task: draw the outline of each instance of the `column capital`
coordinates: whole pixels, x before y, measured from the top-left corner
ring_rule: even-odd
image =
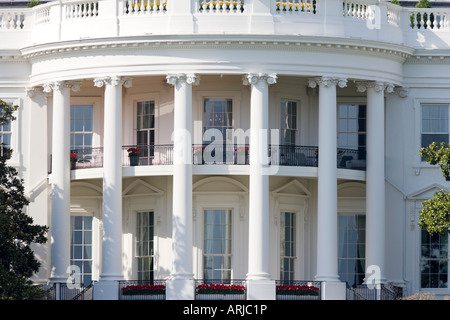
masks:
[[[400,98],[404,98],[408,96],[408,88],[406,87],[398,87],[394,89],[395,93],[396,91],[397,93]]]
[[[78,92],[80,89],[80,82],[76,81],[53,81],[55,82],[50,82],[43,84],[43,92],[48,93],[52,91],[59,91],[65,88],[69,88],[73,90],[71,91]]]
[[[179,73],[177,74],[168,74],[166,77],[167,83],[171,85],[175,85],[179,82],[185,82],[188,84],[195,85],[199,85],[200,81],[200,76],[196,74],[191,74]]]
[[[347,86],[347,79],[338,77],[322,76],[324,77],[320,77],[312,78],[308,79],[308,86],[312,88],[314,88],[318,85],[322,85],[326,87],[334,86],[338,85],[341,89]]]
[[[276,74],[256,73],[249,73],[243,77],[243,84],[246,85],[254,85],[258,83],[260,81],[266,81],[268,85],[275,84],[277,81],[277,76]]]
[[[102,87],[106,85],[119,86],[123,86],[122,85],[127,88],[130,88],[132,85],[132,78],[128,77],[116,76],[107,76],[105,77],[96,78],[92,81],[94,81],[94,86],[97,87]]]
[[[27,97],[31,98],[35,97],[35,94],[44,93],[43,87],[39,86],[34,86],[36,87],[26,87],[25,90]],[[44,92],[47,94],[48,94],[48,92]]]
[[[388,93],[392,93],[394,90],[394,84],[388,82],[376,81],[355,81],[355,83],[357,87],[357,91],[360,92],[364,92],[369,88],[374,88],[376,92],[380,93],[381,92],[385,91]]]

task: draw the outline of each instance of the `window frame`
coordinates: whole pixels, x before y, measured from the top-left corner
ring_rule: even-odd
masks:
[[[337,131],[336,133],[337,137],[337,149],[344,149],[355,150],[358,154],[358,158],[354,160],[364,159],[367,151],[367,108],[367,103],[352,101],[354,102],[346,101],[339,101],[336,106],[337,118],[336,116],[337,126],[336,125]],[[360,118],[359,115],[355,118],[351,118],[348,116],[344,118],[340,118],[340,106],[350,106],[365,107],[365,114],[363,118]],[[365,128],[366,130],[362,131],[354,131],[348,130],[340,130],[340,123],[339,123],[341,119],[346,119],[348,126],[349,119],[354,119],[358,122],[360,119],[364,119],[365,123]],[[346,135],[355,134],[357,137],[357,146],[349,146],[348,144],[345,146],[340,146],[339,139],[341,134]],[[364,134],[366,143],[364,145],[360,145],[359,136]],[[359,128],[359,124],[357,123],[357,129]],[[360,152],[363,157],[362,159],[360,156]],[[362,147],[365,150],[361,150]]]
[[[72,136],[75,135],[83,135],[83,148],[81,149],[91,148],[92,150],[94,143],[93,144],[94,132],[94,106],[93,104],[89,104],[83,103],[85,104],[71,104],[70,107],[70,139],[71,141],[70,146],[71,150],[75,150],[79,149],[73,146],[75,145],[72,145]],[[92,127],[90,131],[88,130],[72,130],[72,122],[76,120],[72,118],[72,107],[83,107],[85,106],[91,106],[92,108],[92,120],[91,118],[92,123],[91,125]],[[91,145],[87,147],[86,147],[84,139],[85,139],[85,135],[87,135],[90,134],[91,136]],[[87,119],[83,118],[82,120],[84,124],[84,121]]]
[[[74,260],[82,262],[84,265],[84,262],[89,261],[91,262],[91,273],[90,271],[91,278],[91,282],[97,279],[97,275],[95,263],[96,259],[97,252],[96,247],[96,239],[97,235],[96,228],[96,218],[92,215],[75,213],[70,215],[70,244],[69,259],[70,265],[73,265]],[[90,259],[84,259],[84,249],[85,245],[84,238],[84,234],[85,230],[84,225],[84,219],[83,222],[82,232],[83,236],[83,240],[81,245],[83,253],[83,257],[76,259],[72,258],[72,252],[74,245],[72,241],[72,235],[74,231],[74,227],[72,224],[72,220],[78,217],[83,217],[81,218],[90,217],[91,219],[91,230],[90,228],[91,236],[91,244],[90,242],[91,250],[91,255]],[[83,283],[84,271],[84,267],[80,271],[81,283]]]
[[[0,99],[6,103],[11,105],[15,105],[19,106],[18,110],[14,111],[13,115],[16,119],[10,122],[10,130],[11,134],[10,141],[10,147],[13,151],[11,157],[8,161],[9,165],[17,167],[20,165],[20,160],[19,153],[21,152],[18,147],[19,147],[19,136],[20,134],[19,129],[19,125],[22,121],[20,114],[21,107],[23,104],[21,98],[0,98]]]
[[[103,101],[101,97],[71,97],[70,102],[70,106],[75,105],[92,105],[93,111],[92,136],[92,148],[97,148],[102,146],[101,142],[103,139],[103,111],[101,107],[103,105]],[[69,128],[70,132],[71,134],[71,130]],[[70,115],[70,109],[69,112]]]
[[[297,280],[298,274],[297,276],[298,270],[297,264],[299,251],[298,250],[298,232],[299,234],[298,225],[298,220],[299,216],[298,212],[291,210],[279,210],[279,217],[280,221],[279,226],[279,264],[280,262],[279,269],[279,279],[283,281],[290,281]],[[281,214],[286,213],[293,214],[291,215],[295,218],[293,226],[290,227],[295,232],[293,233],[294,237],[293,242],[294,247],[292,251],[293,255],[282,255],[282,245],[283,245],[281,236],[283,235],[282,220]],[[285,259],[292,260],[293,265],[292,266],[292,270],[287,272],[285,269],[283,274],[283,260]],[[282,275],[286,272],[292,273],[292,279],[285,279]]]
[[[338,272],[340,277],[342,276],[339,272],[339,268],[341,260],[362,260],[362,269],[363,267],[362,274],[361,272],[363,278],[361,282],[362,283],[356,284],[358,285],[364,283],[365,274],[367,266],[366,265],[366,254],[367,232],[367,221],[365,212],[339,212],[338,215],[338,244],[337,242],[338,250]],[[359,246],[364,246],[364,251],[363,251],[365,255],[364,258],[357,258],[349,257],[351,258],[345,257],[341,257],[341,253],[339,250],[339,244],[340,239],[339,238],[339,234],[341,231],[341,227],[339,224],[339,219],[343,216],[355,216],[364,217],[365,221],[364,228],[364,243],[359,242],[359,238],[355,245]]]
[[[204,111],[204,103],[205,99],[231,99],[232,103],[232,130],[236,130],[241,129],[246,130],[245,128],[241,128],[241,95],[242,95],[241,91],[193,91],[193,114],[194,130],[192,138],[195,145],[204,145],[204,125],[203,121]],[[231,141],[234,143],[239,143],[241,142]],[[235,140],[235,137],[232,138]]]
[[[219,207],[215,208],[202,208],[202,222],[203,230],[202,235],[203,241],[202,246],[203,250],[202,255],[202,274],[201,278],[206,280],[205,277],[205,256],[223,256],[229,258],[229,262],[230,270],[229,268],[230,275],[230,279],[223,278],[223,272],[222,275],[222,279],[218,279],[214,278],[209,280],[222,280],[227,281],[233,279],[233,253],[234,239],[233,241],[234,235],[234,210],[231,208],[224,208]],[[205,254],[206,250],[205,245],[206,245],[205,232],[206,232],[205,225],[205,211],[223,211],[228,212],[229,216],[231,230],[227,233],[231,236],[231,239],[224,239],[230,242],[229,253],[211,253]]]
[[[412,166],[415,171],[415,175],[419,175],[421,168],[435,168],[435,166],[431,165],[423,160],[419,153],[422,145],[422,105],[448,105],[450,109],[450,99],[434,98],[422,98],[418,99],[414,99],[413,103],[415,124],[414,131],[409,132],[415,136],[415,150],[417,150],[414,155]],[[449,132],[450,130],[450,110],[449,111]],[[449,142],[450,140],[450,131],[449,133]]]
[[[420,147],[426,147],[430,144],[426,145],[423,145],[423,136],[426,135],[446,135],[447,139],[446,143],[450,143],[450,127],[449,129],[450,119],[449,114],[450,104],[448,103],[421,103],[420,106]],[[446,124],[447,128],[446,132],[442,131],[424,131],[423,124],[424,119],[423,114],[424,107],[446,107],[447,111],[447,119]],[[426,120],[433,121],[433,118],[429,118]],[[436,118],[441,121],[442,121],[441,118]],[[421,159],[422,162],[425,162],[422,158]]]
[[[300,104],[300,100],[298,99],[293,98],[281,97],[279,100],[279,118],[280,120],[278,125],[280,132],[280,145],[287,146],[296,146],[300,145],[299,141],[300,139],[299,135],[300,131],[300,113],[301,109]],[[293,129],[289,129],[282,126],[283,121],[281,119],[283,114],[282,112],[282,108],[283,100],[285,103],[289,103],[295,102],[296,106],[295,123],[295,128]],[[285,130],[294,131],[294,143],[289,144],[283,143],[282,142],[282,132]]]
[[[138,210],[134,212],[135,225],[133,241],[133,259],[135,263],[136,278],[139,280],[145,280],[139,278],[141,273],[146,271],[139,271],[140,265],[139,267],[140,262],[139,262],[141,258],[149,257],[150,259],[151,269],[149,270],[150,274],[150,281],[154,280],[156,275],[156,266],[155,262],[156,258],[155,249],[156,245],[155,228],[155,210]],[[153,218],[152,220],[151,227],[153,230],[153,236],[151,240],[153,252],[149,255],[138,255],[138,231],[139,226],[138,224],[139,218],[138,220],[138,215],[143,213],[152,214]]]

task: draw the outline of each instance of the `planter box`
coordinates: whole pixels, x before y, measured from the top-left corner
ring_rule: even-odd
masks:
[[[154,294],[152,295],[122,295],[121,301],[122,300],[165,300],[165,295],[163,294]]]
[[[197,296],[197,300],[244,300],[244,294],[198,294]]]
[[[277,293],[276,298],[276,300],[319,300],[320,298],[319,296],[305,295],[278,295]]]
[[[139,155],[130,155],[129,158],[130,162],[130,166],[137,166],[139,163]]]

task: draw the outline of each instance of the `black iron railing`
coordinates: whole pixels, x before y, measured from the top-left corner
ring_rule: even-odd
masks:
[[[381,284],[377,286],[369,286],[364,284],[352,287],[347,284],[346,299],[349,300],[395,300],[400,299],[403,295],[403,290],[401,287],[388,285],[386,284]]]
[[[250,162],[250,149],[249,145],[227,144],[201,144],[203,145],[192,145],[192,163],[195,165],[248,165]],[[270,165],[304,167],[317,167],[320,154],[317,146],[269,145],[267,151],[267,157],[261,160]],[[173,145],[131,145],[122,147],[122,166],[173,165]],[[72,169],[93,168],[101,168],[103,165],[103,148],[86,148],[86,149],[71,150]],[[336,162],[337,168],[359,170],[365,170],[366,166],[366,155],[365,150],[361,150],[342,148],[336,149]]]

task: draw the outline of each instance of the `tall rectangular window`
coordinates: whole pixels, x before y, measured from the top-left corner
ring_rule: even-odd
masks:
[[[70,139],[71,150],[75,150],[88,149],[92,148],[93,130],[93,105],[71,105],[70,112],[70,123],[71,129]]]
[[[222,135],[220,138],[225,142],[227,139],[227,129],[232,129],[232,99],[222,98],[207,98],[204,100],[203,121],[203,133],[210,129],[217,129]],[[204,142],[209,142],[212,140],[208,140]],[[215,137],[216,141],[219,137]]]
[[[232,240],[231,236],[232,232],[232,210],[204,210],[204,280],[231,280],[231,253],[232,255],[231,246]]]
[[[137,212],[137,219],[136,242],[135,244],[136,250],[137,270],[138,280],[150,280],[150,281],[154,279],[154,212]]]
[[[350,104],[340,104],[338,107],[338,148],[346,149],[345,153],[340,154],[342,163],[340,166],[345,166],[345,162],[350,160],[365,159],[366,151],[366,105]]]
[[[70,264],[78,267],[80,274],[82,283],[86,286],[90,284],[92,280],[93,252],[92,239],[93,239],[92,234],[93,230],[92,226],[93,216],[70,216],[71,237],[70,258]]]
[[[421,288],[448,288],[448,262],[449,258],[448,241],[449,236],[447,231],[443,234],[429,234],[426,230],[422,230],[421,235],[421,257],[420,264],[421,284]]]
[[[280,280],[288,281],[295,280],[295,271],[296,249],[296,217],[295,213],[291,212],[281,212],[280,217]]]
[[[155,142],[155,101],[143,101],[137,103],[137,145],[142,146],[154,146]],[[154,154],[149,154],[149,152],[153,152],[153,148],[143,148],[141,156],[148,156]]]
[[[422,118],[421,147],[428,147],[433,141],[439,144],[442,142],[449,143],[448,114],[448,105],[433,105],[422,105],[421,112],[422,110]]]
[[[365,223],[366,219],[365,215],[349,214],[340,214],[338,221],[339,228],[338,247],[338,271],[341,281],[347,282],[351,286],[356,286],[362,284],[365,276]]]
[[[6,149],[10,149],[11,147],[11,137],[12,133],[11,128],[11,122],[9,122],[6,124],[0,125],[0,155],[1,153],[2,155],[4,147]]]
[[[281,109],[280,107],[281,112],[280,117],[281,121],[280,126],[280,144],[288,146],[296,146],[297,122],[297,102],[295,101],[282,99],[281,102]]]
[[[232,117],[233,116],[232,99],[224,98],[204,98],[203,123],[203,141],[206,148],[203,156],[206,163],[217,163],[215,164],[226,163],[233,158],[234,146],[227,146],[227,143],[230,143],[232,139],[231,130],[233,128]]]

